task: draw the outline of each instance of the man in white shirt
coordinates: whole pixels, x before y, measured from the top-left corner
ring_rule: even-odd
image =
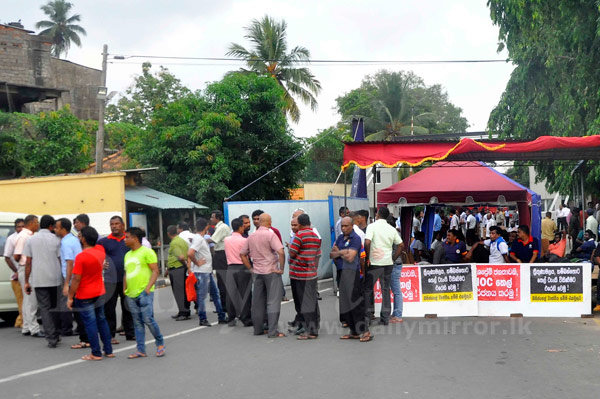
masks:
[[[489,212],[488,210],[487,217],[485,228],[485,236],[486,238],[490,238],[490,229],[492,226],[496,226],[496,222],[495,219],[492,214],[490,210]]]
[[[595,234],[593,235],[598,235],[598,222],[594,216],[594,210],[592,209],[588,209],[587,212],[588,216],[586,220],[585,227],[586,230],[590,230]]]
[[[559,210],[557,216],[558,227],[559,231],[566,231],[568,228],[568,223],[567,219],[570,214],[570,210],[567,206],[566,208],[561,202],[559,205]]]
[[[474,245],[472,251],[478,245],[482,243],[489,248],[490,252],[489,259],[489,264],[499,264],[510,263],[508,258],[509,250],[508,245],[502,237],[502,229],[497,226],[490,226],[490,239],[476,243]]]
[[[3,255],[8,266],[13,273],[11,276],[11,284],[18,306],[19,314],[15,321],[14,327],[18,328],[22,328],[23,325],[22,320],[22,310],[23,294],[21,286],[18,280],[18,263],[13,256],[15,246],[19,232],[24,228],[25,224],[23,218],[17,218],[14,223],[15,232],[8,237],[4,249],[4,253]]]
[[[190,231],[188,223],[187,223],[183,221],[179,221],[177,225],[177,230],[179,237],[180,237],[189,245],[187,246],[191,245],[192,241],[194,237],[194,234]]]
[[[456,211],[453,209],[452,208],[449,212],[450,216],[450,230],[454,229],[457,230],[459,229],[459,219],[457,215],[456,216]]]
[[[472,245],[475,241],[476,237],[476,225],[477,221],[475,217],[469,209],[467,209],[466,212],[467,213],[466,222],[465,221],[467,231],[466,232],[466,240],[468,245]]]
[[[31,291],[26,293],[25,278],[25,268],[27,256],[23,255],[26,243],[31,236],[39,230],[39,222],[37,216],[33,215],[28,215],[25,219],[25,225],[17,237],[13,254],[14,259],[19,263],[18,274],[19,282],[23,291],[23,302],[22,309],[23,325],[21,330],[23,335],[30,335],[33,337],[44,337],[44,334],[40,331],[40,327],[37,321],[36,313],[38,308],[37,299],[35,294],[31,295]]]
[[[200,326],[210,327],[212,325],[208,322],[205,304],[205,300],[209,290],[210,278],[213,268],[213,260],[209,246],[204,237],[209,228],[207,220],[203,218],[199,218],[196,223],[196,229],[197,233],[194,237],[188,252],[188,273],[193,272],[197,279],[196,288],[196,307],[198,314]],[[216,295],[213,299],[218,315],[219,324],[227,324],[226,314],[219,299]]]

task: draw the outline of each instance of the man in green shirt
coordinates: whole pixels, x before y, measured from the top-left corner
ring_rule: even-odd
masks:
[[[154,285],[158,277],[159,273],[156,254],[153,250],[141,245],[144,234],[141,229],[133,227],[126,230],[125,243],[131,250],[125,254],[124,263],[125,272],[124,281],[124,293],[134,321],[135,336],[138,350],[127,358],[132,359],[146,357],[145,342],[145,324],[155,338],[157,348],[156,357],[162,357],[165,353],[164,340],[157,323],[154,319],[153,310]]]
[[[170,280],[173,293],[178,309],[178,314],[170,316],[177,321],[187,320],[190,319],[190,304],[187,300],[185,291],[185,287],[187,264],[187,257],[188,245],[185,240],[178,235],[178,230],[176,225],[170,225],[167,229],[167,234],[170,240],[168,255],[167,269],[166,273]]]

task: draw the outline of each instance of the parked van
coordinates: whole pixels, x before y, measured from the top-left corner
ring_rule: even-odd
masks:
[[[6,263],[3,256],[5,244],[8,236],[14,232],[14,221],[18,218],[24,218],[26,215],[15,213],[10,213],[0,212],[0,255],[2,259],[0,259],[0,319],[2,319],[11,325],[13,324],[18,315],[18,306],[11,285],[11,277],[13,273]]]

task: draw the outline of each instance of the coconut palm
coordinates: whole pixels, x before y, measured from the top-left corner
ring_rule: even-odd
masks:
[[[53,42],[52,53],[55,57],[59,57],[63,52],[66,56],[72,42],[81,48],[81,42],[79,34],[86,35],[86,31],[80,26],[73,23],[80,22],[80,15],[76,14],[69,17],[68,15],[73,5],[65,0],[55,0],[41,6],[41,10],[49,17],[49,20],[43,20],[36,23],[36,29],[40,29],[45,28],[39,34],[51,37]]]
[[[287,25],[285,21],[276,21],[268,16],[264,16],[261,20],[253,20],[249,26],[244,29],[248,32],[244,37],[250,40],[253,48],[249,50],[239,44],[231,43],[227,55],[246,60],[248,69],[242,68],[242,72],[266,75],[275,78],[285,91],[284,98],[286,104],[285,111],[295,123],[299,121],[300,112],[293,96],[297,96],[314,111],[317,107],[316,95],[318,95],[321,89],[320,83],[307,67],[302,67],[298,65],[310,63],[310,51],[304,47],[296,46],[288,53],[286,29]]]
[[[411,75],[405,75],[400,72],[387,72],[377,74],[373,80],[373,91],[372,106],[376,115],[375,117],[365,118],[366,129],[374,132],[365,138],[366,141],[373,141],[392,140],[398,136],[404,136],[413,134],[417,135],[428,134],[429,130],[425,127],[418,125],[420,121],[436,115],[428,111],[417,115],[413,115],[413,107],[409,102],[409,91],[414,83]],[[415,99],[411,99],[414,105]]]

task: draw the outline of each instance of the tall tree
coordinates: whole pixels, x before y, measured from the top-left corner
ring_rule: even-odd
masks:
[[[360,87],[336,99],[338,111],[344,119],[349,119],[354,116],[362,116],[365,121],[365,133],[368,140],[391,140],[395,137],[413,134],[420,134],[454,132],[464,132],[469,126],[467,120],[462,115],[462,110],[451,103],[440,85],[426,86],[423,80],[412,72],[393,72],[382,70],[374,75],[365,77]]]
[[[499,50],[507,48],[511,61],[516,65],[500,101],[491,114],[488,123],[488,129],[504,138],[534,139],[542,135],[563,136],[584,136],[600,132],[600,36],[600,14],[598,0],[548,1],[534,1],[488,0],[492,22],[499,26]],[[571,191],[573,183],[571,172],[574,162],[555,162],[549,161],[535,163],[538,180],[547,179],[549,190],[565,194]],[[586,171],[586,192],[600,192],[600,167],[595,166]]]
[[[73,4],[64,0],[54,0],[49,2],[40,8],[49,18],[49,20],[43,20],[36,23],[36,29],[43,29],[39,34],[51,37],[53,42],[52,51],[53,55],[59,58],[63,52],[66,56],[72,42],[81,48],[81,40],[79,35],[86,35],[85,29],[74,23],[80,22],[81,18],[79,14],[69,15],[71,9]]]
[[[321,89],[321,84],[310,71],[307,67],[299,66],[310,62],[310,53],[307,48],[299,46],[293,47],[288,54],[287,37],[287,25],[285,21],[276,21],[268,16],[264,16],[261,20],[253,20],[249,26],[245,28],[247,32],[246,38],[251,42],[253,47],[249,50],[239,44],[231,43],[227,55],[245,60],[247,65],[248,69],[241,68],[243,72],[250,72],[273,77],[284,90],[285,110],[292,120],[297,123],[300,117],[300,111],[293,96],[298,97],[314,111],[317,107],[316,97]]]
[[[214,208],[221,207],[223,200],[281,163],[291,158],[288,163],[241,192],[234,200],[287,199],[290,188],[294,188],[300,179],[304,163],[302,157],[292,157],[302,149],[302,145],[289,131],[285,116],[281,111],[283,104],[283,91],[273,79],[262,76],[234,73],[208,86],[204,93],[194,93],[156,109],[152,116],[152,121],[140,135],[129,141],[126,151],[129,156],[143,165],[158,166],[158,170],[148,182],[151,186]]]
[[[109,104],[106,111],[106,118],[108,122],[124,122],[133,124],[141,127],[146,125],[155,111],[160,108],[165,107],[168,103],[173,102],[182,98],[191,92],[186,88],[177,77],[172,74],[168,69],[161,66],[158,72],[152,73],[152,64],[145,61],[142,65],[142,74],[135,77],[134,81],[127,89],[125,95],[118,100],[117,104]]]

